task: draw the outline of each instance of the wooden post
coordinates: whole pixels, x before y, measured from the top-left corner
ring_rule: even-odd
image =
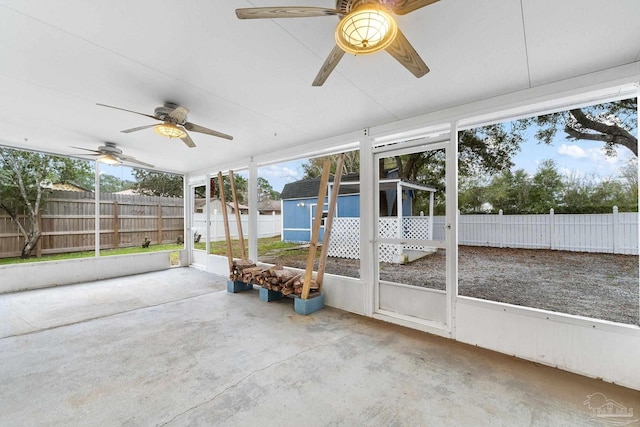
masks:
[[[233,269],[233,254],[232,250],[230,234],[229,225],[224,192],[223,177],[222,173],[218,172],[219,193],[222,206],[221,211],[222,209],[224,227],[225,231],[226,245],[229,268],[229,273],[231,273]]]
[[[323,278],[325,270],[329,247],[332,227],[333,217],[334,217],[337,203],[337,199],[340,187],[341,178],[344,159],[344,153],[341,153],[337,161],[336,170],[333,183],[333,190],[330,196],[328,215],[325,221],[325,229],[323,241],[316,279],[316,283],[318,287],[318,292],[321,292]]]
[[[39,258],[42,256],[42,241],[43,237],[42,220],[41,214],[42,213],[38,212],[37,217],[38,228],[40,231],[40,236],[37,241],[36,244],[36,257]]]
[[[316,210],[316,216],[313,224],[312,235],[306,267],[301,297],[304,299],[308,299],[310,291],[313,270],[319,237],[319,232],[322,220],[322,214],[330,170],[331,161],[327,159],[323,165],[323,172],[321,177]]]
[[[620,249],[620,219],[619,210],[618,206],[613,206],[613,215],[612,217],[613,225],[612,229],[613,233],[613,254],[624,253]]]
[[[163,226],[162,221],[163,223],[162,210],[162,205],[158,204],[157,224],[158,232],[158,244],[162,244],[163,242]]]
[[[239,205],[237,201],[237,196],[233,171],[229,169],[229,174],[230,184],[232,192],[232,196],[233,200],[236,219],[238,231],[238,236],[241,252],[241,256],[243,260],[247,259],[244,241],[240,211],[239,210]]]
[[[118,248],[119,244],[119,208],[118,201],[114,199],[113,206],[113,225],[112,227],[114,231],[113,244],[113,248]]]

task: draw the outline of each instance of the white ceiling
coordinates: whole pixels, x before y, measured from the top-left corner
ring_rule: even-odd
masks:
[[[233,10],[240,7],[295,5],[334,7],[333,1],[289,0],[186,1],[150,0],[0,0],[0,144],[63,154],[78,154],[70,145],[94,149],[108,140],[117,143],[124,153],[155,165],[158,169],[183,173],[204,169],[215,164],[237,164],[239,160],[338,135],[625,64],[640,61],[640,2],[636,0],[443,0],[397,19],[401,29],[432,71],[418,80],[386,53],[357,57],[346,54],[322,88],[310,85],[335,43],[333,36],[338,17],[238,21]],[[189,121],[235,136],[233,142],[192,132],[197,148],[158,136],[150,129],[126,135],[119,130],[155,123],[145,117],[95,106],[102,103],[150,114],[165,101],[172,101],[190,108]]]

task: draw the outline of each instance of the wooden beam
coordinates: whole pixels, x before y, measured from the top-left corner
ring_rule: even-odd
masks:
[[[233,270],[233,255],[231,243],[230,232],[227,212],[224,192],[223,177],[222,173],[218,172],[219,193],[222,206],[221,208],[223,216],[223,222],[225,231],[226,245],[226,250],[228,259],[229,269],[230,274]]]
[[[241,256],[243,260],[247,259],[243,233],[242,227],[241,218],[235,185],[234,175],[232,170],[229,170],[229,176],[232,193],[233,200],[236,219],[238,231],[238,235],[241,252]]]
[[[42,240],[42,219],[41,212],[37,212],[37,216],[38,230],[39,228],[41,234],[36,243],[36,248],[35,246],[36,252],[36,257],[39,258],[42,256],[42,245],[43,247]]]
[[[306,267],[301,297],[304,299],[308,299],[310,291],[313,270],[319,237],[319,233],[322,220],[322,216],[324,203],[329,176],[331,163],[329,159],[326,159],[323,165],[323,172],[321,177],[317,203],[316,208],[316,214],[312,230],[312,234],[307,262]]]
[[[114,248],[118,248],[120,242],[119,229],[119,205],[117,200],[114,200],[113,205],[113,228],[112,226],[114,233],[113,242],[113,246]]]
[[[326,264],[331,234],[333,218],[334,217],[337,203],[337,199],[340,187],[341,178],[344,159],[344,153],[341,153],[337,161],[336,170],[333,183],[333,190],[330,196],[328,215],[325,221],[325,228],[322,247],[319,262],[316,280],[316,283],[318,287],[318,292],[322,291],[322,285]]]
[[[158,238],[158,243],[160,246],[163,242],[163,224],[162,209],[162,205],[158,203],[157,208],[157,218]]]

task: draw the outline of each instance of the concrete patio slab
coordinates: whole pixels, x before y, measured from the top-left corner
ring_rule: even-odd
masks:
[[[191,269],[179,269],[128,278],[0,296],[3,323],[13,317],[4,310],[23,296],[30,301],[20,303],[39,314],[27,317],[33,329],[19,329],[22,321],[15,321],[15,331],[24,330],[22,335],[0,338],[0,426],[54,425],[155,426],[319,426],[392,425],[398,426],[491,425],[518,426],[590,425],[591,411],[584,401],[596,392],[636,412],[640,406],[640,391],[635,391],[330,308],[305,316],[294,313],[292,300],[287,298],[266,304],[258,299],[258,289],[236,294],[226,293],[226,279]],[[60,316],[64,310],[84,312],[84,316]],[[164,283],[153,287],[131,285],[135,283]],[[100,301],[83,309],[82,302]],[[114,299],[104,298],[112,287]]]

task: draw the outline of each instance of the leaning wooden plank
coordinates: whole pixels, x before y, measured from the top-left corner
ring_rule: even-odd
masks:
[[[316,208],[316,213],[312,230],[312,236],[310,244],[303,285],[301,298],[306,299],[309,297],[310,287],[319,237],[319,233],[322,220],[322,214],[330,170],[331,161],[328,158],[323,165],[323,172],[321,177],[317,203]]]
[[[221,172],[218,172],[218,177],[219,191],[221,203],[222,207],[221,208],[223,216],[223,220],[225,232],[226,244],[226,248],[229,266],[229,271],[232,272],[233,268],[233,254],[232,250],[230,232],[228,218],[228,214],[226,208],[224,189],[223,177]]]
[[[334,217],[337,203],[337,198],[339,193],[344,157],[344,153],[341,153],[337,161],[336,168],[333,184],[333,190],[330,197],[328,214],[325,220],[325,228],[322,247],[318,267],[316,278],[316,282],[318,286],[318,291],[321,290],[326,264],[330,242],[333,218]]]
[[[238,203],[237,198],[234,175],[232,170],[229,170],[229,177],[233,200],[237,226],[238,230],[238,235],[241,253],[242,260],[247,258],[243,233],[242,226],[241,217]]]

